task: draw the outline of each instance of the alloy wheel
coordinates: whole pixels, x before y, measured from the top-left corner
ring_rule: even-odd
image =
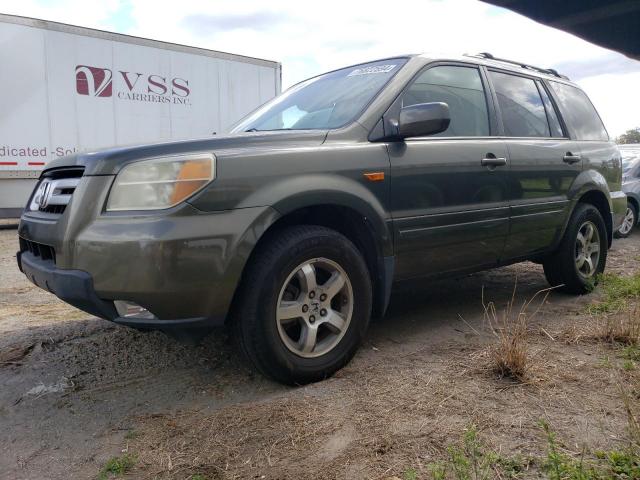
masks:
[[[629,234],[635,225],[636,221],[634,210],[630,207],[627,207],[627,209],[622,223],[619,229],[619,233],[625,236]]]
[[[279,295],[275,313],[278,331],[281,340],[290,351],[303,358],[312,358],[326,354],[336,347],[348,329],[352,317],[354,301],[351,282],[347,274],[339,264],[326,258],[315,258],[304,262],[293,269],[285,281]]]
[[[597,269],[601,251],[601,245],[599,233],[595,224],[590,221],[585,221],[578,230],[575,247],[575,263],[578,273],[584,278],[591,278],[595,273]]]

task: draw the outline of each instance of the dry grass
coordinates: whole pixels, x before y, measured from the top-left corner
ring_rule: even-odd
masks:
[[[616,346],[640,346],[640,273],[636,273],[630,276],[623,276],[610,274],[602,276],[600,298],[586,307],[586,311],[591,316],[585,318],[580,324],[574,325],[565,334],[566,339],[569,343],[592,342],[601,342]]]
[[[434,478],[429,469],[441,461],[448,462],[460,456],[452,447],[465,448],[456,441],[468,425],[477,425],[479,433],[488,440],[483,452],[500,454],[496,462],[522,456],[523,462],[518,468],[533,469],[523,477],[537,478],[539,465],[529,465],[526,459],[543,456],[544,448],[536,422],[545,417],[567,439],[574,439],[576,446],[567,453],[579,455],[582,443],[588,441],[591,450],[610,448],[612,435],[619,435],[626,425],[626,416],[621,406],[611,407],[612,398],[618,399],[615,379],[601,369],[588,369],[590,375],[580,378],[580,383],[564,382],[547,389],[514,388],[483,375],[473,375],[477,370],[464,361],[464,353],[452,364],[451,357],[461,350],[458,344],[426,361],[422,353],[400,358],[394,362],[347,374],[342,378],[327,380],[331,395],[313,386],[295,390],[286,395],[244,404],[233,404],[219,410],[148,416],[138,419],[135,438],[127,439],[129,450],[139,458],[132,472],[133,478],[174,479],[200,478],[231,480],[249,478],[282,479],[375,478]],[[509,478],[504,471],[509,466],[501,464],[491,466],[489,478]],[[557,360],[563,369],[578,370],[570,354]],[[635,408],[636,397],[629,396],[629,409]],[[465,461],[473,457],[464,449]]]
[[[537,316],[551,289],[542,290],[516,306],[516,285],[504,309],[482,299],[486,324],[494,340],[487,349],[484,335],[469,325],[478,335],[476,344],[453,342],[412,351],[363,366],[349,366],[322,384],[293,390],[286,394],[243,404],[234,404],[215,410],[140,417],[135,429],[140,435],[127,441],[138,460],[133,472],[136,478],[172,479],[197,478],[220,479],[263,478],[267,479],[386,478],[436,478],[430,469],[452,459],[452,442],[466,426],[475,424],[490,441],[486,449],[499,455],[488,472],[496,478],[507,478],[510,467],[517,468],[517,477],[538,478],[544,463],[529,464],[527,458],[541,458],[544,448],[536,422],[545,417],[569,440],[566,453],[579,458],[581,449],[608,449],[627,423],[633,436],[638,429],[638,389],[627,388],[636,371],[624,373],[624,408],[620,405],[616,379],[606,370],[586,364],[582,346],[557,344],[549,349],[547,339],[555,340],[541,327],[546,336],[532,336],[532,320]],[[517,380],[511,385],[479,373],[478,360],[501,376]],[[548,363],[542,365],[536,348],[543,342]],[[523,463],[509,467],[508,461],[522,454]],[[540,375],[555,376],[556,382],[538,382]],[[591,359],[597,358],[593,341],[587,348]],[[538,388],[528,388],[535,382]]]
[[[13,317],[21,318],[26,315],[35,316],[41,319],[52,319],[56,320],[63,318],[66,320],[71,320],[87,318],[88,314],[56,299],[47,303],[27,305],[0,302],[0,320],[4,320]]]
[[[629,436],[635,448],[640,449],[640,378],[636,377],[632,381],[631,385],[624,386],[623,384],[619,386],[620,393],[627,416]]]
[[[624,310],[611,314],[601,314],[595,315],[578,324],[573,324],[566,334],[566,338],[569,343],[594,342],[603,342],[612,345],[640,346],[640,305],[636,304],[629,304]]]
[[[552,288],[542,290],[538,292],[530,299],[524,302],[518,311],[514,309],[517,286],[517,280],[516,280],[511,298],[503,311],[499,312],[493,302],[485,303],[483,294],[484,319],[496,340],[489,350],[489,355],[492,369],[501,377],[507,377],[526,384],[530,379],[530,371],[532,366],[530,350],[528,343],[528,324],[538,313],[541,307],[545,302]],[[542,295],[541,300],[533,313],[529,313],[532,303]]]
[[[493,330],[497,337],[497,342],[490,350],[490,357],[495,371],[502,377],[508,377],[523,382],[527,380],[528,372],[530,367],[527,340],[527,327],[525,318],[518,316],[516,320],[505,323],[499,328]]]
[[[401,472],[420,455],[431,457],[444,453],[445,440],[464,427],[460,420],[432,426],[436,412],[449,402],[461,401],[450,388],[451,373],[436,381],[429,365],[415,365],[419,358],[403,358],[406,363],[399,371],[381,367],[365,377],[360,376],[343,380],[346,390],[340,392],[338,399],[308,393],[308,389],[301,389],[287,398],[281,397],[265,402],[232,405],[211,413],[184,412],[180,414],[141,419],[140,436],[130,441],[132,450],[138,453],[140,468],[137,476],[148,478],[187,478],[191,475],[200,475],[210,479],[270,478],[302,478],[313,479],[336,478],[348,470],[353,478],[370,478],[373,471],[380,475],[389,470]],[[350,467],[346,467],[353,459],[367,459],[360,464],[356,462]],[[398,375],[405,381],[398,382]]]
[[[599,327],[596,333],[600,340],[612,343],[627,345],[640,345],[640,310],[636,304],[635,306],[631,307],[625,312],[613,317],[607,316],[599,323]]]

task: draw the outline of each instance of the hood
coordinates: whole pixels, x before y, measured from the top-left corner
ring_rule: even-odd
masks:
[[[61,157],[47,164],[46,171],[55,168],[81,166],[85,168],[84,175],[115,175],[125,164],[141,159],[199,152],[210,152],[217,156],[274,148],[280,149],[284,148],[305,147],[323,144],[327,131],[314,130],[312,131],[277,131],[244,133],[200,139],[148,144],[113,148]]]

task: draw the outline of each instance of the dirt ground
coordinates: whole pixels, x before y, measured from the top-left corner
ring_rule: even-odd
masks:
[[[197,346],[183,345],[159,333],[142,333],[97,319],[68,306],[28,282],[16,268],[14,254],[18,247],[15,229],[0,229],[0,479],[43,479],[96,478],[108,458],[125,453],[136,459],[128,478],[382,478],[406,476],[409,469],[421,473],[429,462],[442,458],[447,445],[457,441],[469,425],[476,425],[483,440],[501,455],[539,455],[546,446],[539,420],[547,420],[568,452],[578,453],[587,449],[610,449],[624,444],[627,418],[618,389],[621,369],[607,368],[613,353],[598,343],[568,341],[571,331],[590,320],[584,306],[598,299],[599,291],[581,298],[553,292],[529,326],[533,368],[528,382],[522,384],[500,378],[488,368],[487,346],[493,339],[483,315],[482,296],[501,310],[509,301],[517,278],[516,306],[547,286],[540,266],[527,263],[440,282],[402,284],[395,289],[387,316],[373,324],[355,360],[331,379],[302,388],[283,387],[252,373],[237,362],[224,331],[216,331]],[[624,274],[640,271],[640,230],[630,238],[614,242],[606,271]]]

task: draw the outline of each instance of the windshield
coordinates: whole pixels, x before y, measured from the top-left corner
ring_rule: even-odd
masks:
[[[346,68],[315,77],[298,84],[264,105],[241,121],[231,132],[294,129],[332,129],[341,127],[353,121],[375,97],[398,70],[406,63],[406,59],[399,58],[368,63]]]

